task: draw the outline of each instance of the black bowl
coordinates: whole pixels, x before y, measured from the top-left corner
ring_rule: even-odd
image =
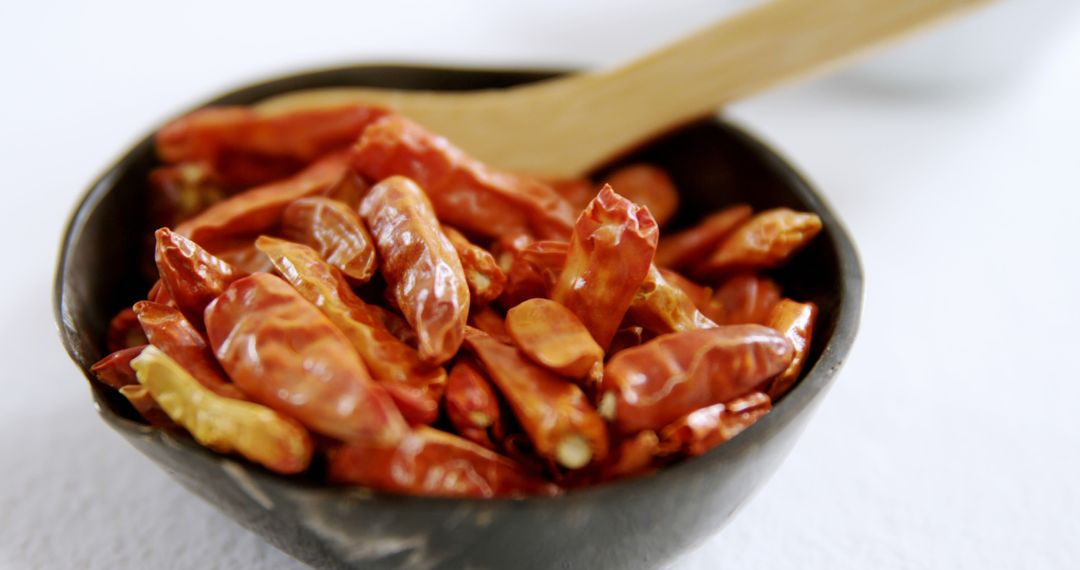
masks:
[[[678,224],[686,224],[721,206],[742,200],[758,208],[784,206],[816,212],[825,223],[821,235],[788,266],[774,274],[791,298],[815,301],[822,309],[804,379],[765,417],[739,436],[707,454],[644,477],[576,491],[560,497],[513,500],[457,500],[401,496],[322,484],[313,478],[282,478],[245,461],[207,451],[187,436],[152,429],[138,422],[124,399],[89,382],[103,420],[192,491],[292,556],[318,567],[408,568],[657,568],[719,530],[779,465],[836,375],[854,339],[860,312],[862,277],[856,251],[844,229],[822,199],[783,159],[746,133],[720,120],[705,120],[656,139],[619,161],[651,161],[670,172],[684,195]],[[118,161],[90,188],[68,225],[55,282],[55,311],[65,348],[89,379],[89,366],[103,355],[104,335],[110,315],[145,295],[149,284],[141,278],[137,262],[147,228],[144,223],[146,174],[157,162],[148,136]],[[244,104],[296,89],[347,85],[456,90],[507,86],[551,77],[547,72],[455,70],[412,67],[363,66],[319,71],[277,79],[240,89],[212,101],[218,104]]]

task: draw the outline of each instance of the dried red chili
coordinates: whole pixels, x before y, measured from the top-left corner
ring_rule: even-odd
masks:
[[[366,368],[347,339],[321,312],[281,279],[267,274],[255,274],[233,282],[206,310],[207,333],[218,360],[237,386],[252,399],[296,419],[314,431],[346,441],[364,440],[387,445],[397,442],[407,430],[407,425],[388,394],[370,378]]]
[[[769,396],[774,399],[778,398],[789,390],[798,378],[807,359],[814,325],[818,310],[814,303],[800,303],[787,299],[783,299],[774,306],[765,324],[777,330],[792,343],[794,350],[794,356],[790,365],[773,380],[767,391]]]
[[[373,236],[382,262],[381,271],[393,300],[417,334],[420,358],[431,364],[441,364],[454,356],[461,344],[470,304],[468,284],[456,251],[441,230],[430,201],[418,185],[407,178],[395,176],[378,183],[361,202],[360,211]]]
[[[373,239],[357,212],[342,202],[323,197],[310,197],[294,201],[284,210],[281,232],[285,238],[312,247],[331,265],[339,269],[352,285],[360,285],[369,281],[379,268]]]
[[[656,246],[658,233],[657,227],[649,212],[615,193],[609,186],[605,186],[579,217],[572,234],[565,266],[551,295],[552,299],[564,305],[580,318],[601,347],[608,346],[641,284],[648,273]]]
[[[661,431],[662,442],[660,446],[664,453],[669,454],[678,453],[693,456],[701,455],[718,445],[729,440],[744,430],[771,410],[771,400],[765,393],[755,392],[750,394],[725,403],[714,404],[694,411],[665,426]]]
[[[735,325],[663,335],[644,344],[615,354],[605,367],[601,392],[600,407],[611,419],[616,430],[625,435],[648,429],[658,430],[683,415],[700,408],[729,401],[756,390],[789,366],[793,356],[792,344],[773,329],[756,325]]]
[[[499,433],[503,432],[501,412],[497,395],[488,378],[470,359],[462,358],[455,363],[448,376],[444,400],[447,418],[458,434],[477,444],[493,450],[495,445],[491,437],[492,432]]]

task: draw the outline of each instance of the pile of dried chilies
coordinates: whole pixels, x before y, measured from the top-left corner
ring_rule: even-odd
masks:
[[[624,166],[600,186],[586,180],[545,180],[491,169],[409,120],[378,108],[349,106],[271,114],[243,107],[207,108],[175,120],[157,134],[157,150],[164,164],[149,176],[158,280],[145,299],[115,316],[107,336],[110,354],[92,368],[99,380],[123,394],[148,423],[163,429],[186,429],[199,443],[223,453],[235,453],[284,475],[307,471],[315,453],[325,454],[330,481],[421,495],[480,497],[544,494],[648,472],[727,441],[769,411],[770,404],[796,382],[807,354],[817,307],[783,298],[777,284],[758,272],[783,264],[821,230],[818,216],[779,208],[759,213],[739,204],[708,216],[694,227],[660,237],[660,229],[678,210],[678,193],[666,173],[649,165]]]

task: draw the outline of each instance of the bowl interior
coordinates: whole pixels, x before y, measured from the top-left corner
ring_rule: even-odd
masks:
[[[802,420],[797,421],[830,383],[850,347],[857,326],[862,286],[860,266],[851,240],[826,204],[793,169],[760,142],[731,124],[710,118],[678,129],[645,144],[598,171],[597,175],[626,162],[650,162],[669,171],[681,191],[682,207],[671,228],[688,225],[712,211],[737,202],[748,202],[756,209],[783,206],[816,212],[825,223],[821,235],[789,265],[771,274],[783,285],[785,296],[817,303],[821,311],[803,380],[766,417],[731,442],[703,456],[648,477],[577,491],[560,498],[513,501],[510,510],[524,508],[561,517],[549,505],[597,506],[620,498],[630,510],[635,503],[625,497],[653,493],[696,478],[705,478],[731,497],[714,505],[735,504],[721,517],[697,517],[715,527],[730,515],[786,453]],[[94,183],[73,216],[64,241],[56,276],[55,307],[64,345],[89,379],[89,367],[103,355],[105,331],[112,314],[144,297],[150,285],[140,272],[139,260],[149,232],[144,216],[147,173],[157,165],[150,136],[139,142]],[[310,562],[342,560],[336,550],[312,546],[302,532],[284,523],[294,539],[264,527],[240,503],[234,504],[197,473],[219,459],[186,437],[158,433],[141,425],[125,399],[90,382],[103,417],[145,453],[170,468],[181,481],[281,547]],[[325,70],[272,80],[231,92],[208,103],[240,105],[301,88],[359,85],[402,88],[469,89],[505,86],[549,78],[554,73],[541,71],[493,71],[371,66]],[[266,494],[314,493],[323,500],[365,502],[370,514],[371,501],[389,501],[396,510],[410,504],[425,512],[462,507],[485,508],[506,502],[451,501],[370,494],[360,496],[347,490],[322,488],[302,479],[279,477],[238,460],[231,462],[260,484]],[[655,554],[676,552],[709,531],[705,529],[649,546]],[[569,557],[575,539],[562,536]],[[730,467],[752,463],[757,466],[744,472]],[[784,440],[770,447],[761,443],[770,439]],[[627,553],[638,548],[627,542]],[[473,560],[462,554],[458,561]],[[730,474],[717,473],[726,466]]]

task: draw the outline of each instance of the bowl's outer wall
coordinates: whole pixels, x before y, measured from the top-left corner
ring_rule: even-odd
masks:
[[[847,354],[857,328],[863,283],[856,253],[843,227],[803,179],[768,149],[738,129],[719,121],[702,121],[644,146],[625,160],[654,162],[670,171],[683,194],[682,216],[675,225],[687,224],[718,207],[741,201],[762,208],[783,205],[819,213],[825,230],[792,264],[775,274],[792,298],[817,302],[822,309],[808,372],[796,388],[775,405],[773,412],[732,441],[703,456],[645,477],[574,492],[561,497],[518,500],[449,500],[387,495],[366,490],[322,486],[313,480],[282,478],[238,459],[220,456],[197,446],[188,436],[150,429],[132,419],[131,410],[123,400],[91,383],[99,410],[110,425],[192,491],[293,556],[317,567],[412,568],[647,568],[660,566],[717,531],[772,473],[789,450]],[[111,314],[145,295],[147,283],[139,277],[136,259],[147,238],[144,223],[146,174],[156,163],[149,137],[138,144],[93,185],[71,220],[57,272],[56,312],[65,346],[85,374],[102,353],[104,333]],[[270,81],[228,94],[213,103],[249,103],[277,93],[308,87],[352,85],[440,89],[500,87],[549,77],[547,72],[511,72],[375,66],[326,70]]]

